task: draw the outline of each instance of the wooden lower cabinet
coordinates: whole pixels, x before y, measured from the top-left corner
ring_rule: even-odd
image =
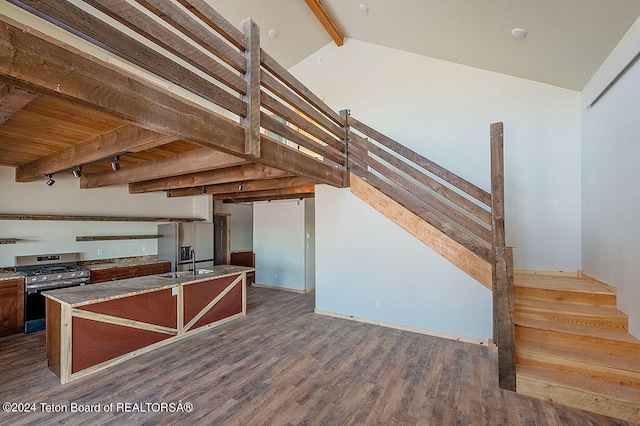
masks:
[[[19,277],[14,279],[0,280],[0,337],[20,333],[24,331],[24,279]]]
[[[179,283],[173,287],[116,297],[76,306],[47,297],[47,353],[49,368],[65,383],[122,362],[200,331],[208,329],[242,316],[246,315],[246,273],[240,273],[216,278]]]
[[[91,283],[98,283],[133,278],[143,276],[152,275],[170,272],[172,263],[168,262],[158,262],[143,264],[124,266],[115,266],[111,268],[96,269],[91,271]]]

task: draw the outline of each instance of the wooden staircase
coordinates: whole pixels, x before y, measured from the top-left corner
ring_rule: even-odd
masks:
[[[627,332],[627,316],[616,309],[616,294],[600,284],[575,275],[558,275],[523,273],[515,273],[516,368],[518,392],[633,422],[640,422],[640,341]]]

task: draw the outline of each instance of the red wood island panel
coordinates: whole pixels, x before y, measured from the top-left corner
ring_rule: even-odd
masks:
[[[204,326],[228,317],[232,315],[242,313],[243,309],[243,283],[242,276],[240,274],[219,279],[186,285],[184,287],[184,317],[185,331]]]
[[[177,329],[177,296],[172,294],[172,289],[167,289],[135,295],[82,306],[78,308],[80,310],[103,314],[136,321]]]

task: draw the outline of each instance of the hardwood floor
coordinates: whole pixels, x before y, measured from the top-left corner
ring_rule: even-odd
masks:
[[[63,386],[46,367],[44,332],[0,338],[0,402],[36,403],[36,413],[0,413],[0,424],[97,424],[318,425],[393,425],[626,425],[622,421],[497,389],[497,356],[484,347],[313,314],[314,294],[301,295],[277,290],[249,287],[248,292],[248,316],[159,349],[103,371]],[[70,409],[72,403],[108,406],[112,403],[114,412],[88,413],[45,413],[40,402]],[[146,403],[175,403],[193,403],[193,409],[190,413],[156,412],[158,407]],[[135,403],[146,412],[115,412],[119,403]]]

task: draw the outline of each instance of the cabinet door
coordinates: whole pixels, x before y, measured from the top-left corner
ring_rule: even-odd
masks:
[[[117,280],[122,279],[126,279],[135,277],[135,266],[129,266],[125,267],[116,267],[112,268],[102,269],[91,271],[91,283],[97,283]]]
[[[20,278],[7,280],[0,281],[0,336],[19,333],[23,331],[24,323],[23,324],[24,295],[24,281]]]
[[[171,272],[171,262],[161,262],[145,264],[137,265],[135,275],[136,277],[166,273]]]

